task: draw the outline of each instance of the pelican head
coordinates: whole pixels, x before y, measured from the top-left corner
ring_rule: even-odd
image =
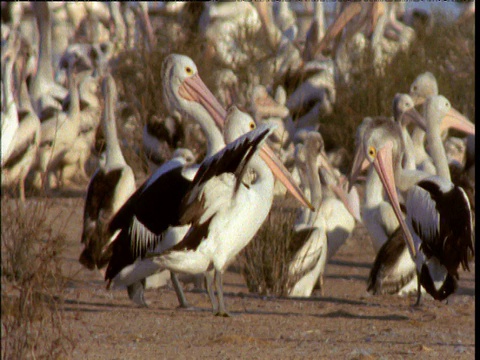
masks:
[[[405,126],[412,122],[419,126],[422,130],[426,131],[426,124],[425,120],[415,108],[414,106],[414,102],[411,96],[407,94],[402,94],[398,93],[394,96],[393,105],[393,109],[394,119],[400,123]]]
[[[401,212],[395,184],[393,165],[401,161],[401,157],[404,147],[400,128],[398,124],[387,118],[377,118],[370,121],[363,130],[363,139],[357,151],[352,169],[350,180],[351,185],[355,180],[355,176],[359,173],[359,169],[365,158],[373,165],[381,180],[403,232],[407,245],[412,256],[416,257],[416,250],[414,245],[412,236],[404,220]]]
[[[219,129],[223,129],[226,112],[218,101],[210,91],[199,76],[196,64],[188,56],[172,54],[166,57],[162,65],[163,83],[163,94],[166,105],[174,108],[169,112],[177,111],[188,114],[192,111],[206,111],[210,117],[214,120]]]
[[[425,118],[429,121],[440,121],[440,131],[442,132],[451,128],[464,132],[471,135],[475,135],[475,125],[458,111],[452,107],[448,99],[441,95],[434,95],[426,99],[425,106]]]
[[[438,87],[436,79],[434,75],[430,72],[426,72],[417,76],[417,77],[411,85],[409,94],[412,98],[414,102],[415,106],[423,104],[428,97],[434,95],[438,95]]]

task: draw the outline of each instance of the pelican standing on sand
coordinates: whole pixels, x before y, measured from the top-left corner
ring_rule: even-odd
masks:
[[[179,242],[190,226],[179,226],[179,206],[190,185],[196,170],[184,169],[185,163],[170,162],[163,165],[144,183],[115,216],[110,225],[111,232],[121,229],[120,234],[112,244],[113,254],[105,278],[115,285],[129,285],[130,298],[140,304],[146,305],[143,296],[143,286],[140,280],[160,270],[159,265],[148,259],[142,259],[149,248],[168,248]],[[207,138],[207,155],[210,156],[224,146],[224,141],[219,129],[223,127],[225,111],[201,80],[196,67],[192,60],[185,56],[173,54],[166,58],[163,65],[164,99],[171,112],[176,110],[187,116],[193,117],[201,126]],[[173,271],[172,279],[181,307],[188,307],[187,303]],[[299,190],[296,190],[297,198],[301,198]]]
[[[118,140],[116,127],[115,106],[117,99],[116,85],[113,77],[109,74],[103,79],[102,90],[105,101],[102,126],[106,139],[106,160],[105,165],[99,168],[92,177],[88,186],[84,210],[84,220],[82,236],[82,242],[85,247],[79,258],[80,263],[92,271],[96,268],[101,269],[108,263],[111,254],[102,252],[103,248],[110,238],[107,229],[109,222],[114,215],[136,189],[133,170],[127,164],[123,156]]]
[[[421,286],[437,300],[443,300],[456,290],[458,277],[458,268],[461,264],[464,270],[469,270],[468,259],[473,253],[472,215],[468,199],[463,189],[451,183],[445,152],[441,140],[439,123],[446,116],[463,129],[474,132],[472,124],[455,110],[444,96],[431,96],[425,104],[425,117],[427,121],[427,137],[434,161],[439,171],[439,176],[433,176],[417,171],[406,171],[401,166],[402,147],[394,137],[375,128],[365,134],[364,155],[373,164],[381,179],[399,222],[406,241],[408,250],[414,260],[417,274],[417,305],[421,303]],[[407,191],[406,204],[406,222],[402,217],[394,183],[398,184],[399,191]]]
[[[142,260],[148,247],[155,245],[172,246],[181,240],[188,229],[188,226],[178,226],[178,205],[189,187],[197,169],[185,166],[187,161],[178,158],[165,163],[153,173],[126,203],[112,220],[109,227],[111,233],[121,230],[111,245],[113,253],[106,274],[106,279],[112,281],[114,286],[126,285],[131,299],[142,307],[147,305],[144,298],[145,277],[163,269],[147,259]],[[224,125],[225,111],[199,77],[196,65],[189,57],[172,53],[165,59],[162,66],[164,100],[170,113],[177,111],[196,120],[200,125],[207,139],[207,156],[210,156],[224,147],[224,141],[220,130]],[[171,272],[171,278],[181,307],[189,307],[175,273]],[[139,280],[129,281],[133,273]]]
[[[231,107],[227,116],[225,127],[225,140],[229,142],[237,138],[220,152],[205,160],[198,171],[187,194],[182,200],[180,222],[192,225],[182,241],[173,247],[162,252],[151,252],[146,256],[154,256],[154,261],[173,271],[195,274],[208,271],[213,267],[216,271],[215,278],[218,301],[218,310],[215,302],[211,278],[207,277],[207,288],[214,311],[219,316],[229,316],[224,304],[223,293],[223,273],[234,258],[251,240],[262,224],[270,210],[273,200],[274,175],[284,171],[279,165],[279,161],[269,148],[261,145],[273,130],[270,126],[264,125],[250,132],[255,127],[255,123],[249,115],[241,112],[235,107]],[[251,183],[245,185],[243,177],[247,169],[255,172],[257,178]],[[293,181],[286,185],[293,193],[295,186]],[[281,175],[288,178],[288,172]],[[260,156],[255,153],[261,152]]]

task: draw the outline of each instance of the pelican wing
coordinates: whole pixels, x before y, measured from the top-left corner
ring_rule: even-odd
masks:
[[[452,275],[457,276],[458,265],[462,264],[463,268],[468,270],[468,257],[474,253],[473,240],[472,218],[469,201],[463,189],[452,184],[439,176],[434,176],[421,181],[409,193],[407,199],[407,217],[415,233],[419,236],[422,242],[421,247],[427,258],[434,256],[445,266]]]
[[[382,246],[378,252],[368,278],[367,287],[367,291],[371,291],[374,294],[395,294],[413,278],[416,274],[416,267],[409,253],[400,228],[399,226],[396,231],[391,236]]]
[[[192,183],[191,187],[182,204],[182,215],[180,220],[183,225],[191,222],[192,226],[180,243],[174,246],[171,250],[196,249],[203,239],[208,237],[208,227],[216,212],[220,210],[231,200],[241,183],[242,178],[249,161],[273,130],[272,126],[264,124],[242,136],[203,162]],[[205,189],[218,181],[228,184],[218,187],[224,191],[214,199],[208,196],[212,192]],[[229,181],[235,183],[228,186]]]

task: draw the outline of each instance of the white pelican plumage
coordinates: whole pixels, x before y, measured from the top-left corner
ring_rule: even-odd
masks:
[[[172,246],[181,240],[189,226],[179,226],[178,208],[181,199],[185,194],[198,168],[187,167],[187,161],[182,158],[175,158],[159,167],[132,196],[113,219],[110,225],[110,232],[121,231],[111,246],[113,253],[105,277],[112,282],[114,286],[126,285],[131,299],[139,305],[146,306],[144,298],[144,278],[163,269],[147,259],[142,261],[145,251],[139,253],[131,244],[140,243],[145,249],[155,244]],[[165,59],[162,67],[164,100],[170,113],[177,111],[196,120],[202,128],[207,140],[207,156],[213,155],[225,145],[220,129],[224,126],[225,111],[202,81],[195,64],[190,58],[182,55],[172,54]],[[189,307],[175,273],[171,272],[172,280],[181,307]],[[131,281],[132,276],[139,280]]]
[[[229,316],[224,304],[223,293],[223,273],[234,258],[251,240],[262,224],[270,210],[273,200],[274,177],[284,170],[279,165],[279,161],[267,146],[261,146],[265,139],[272,131],[271,126],[263,125],[251,132],[245,133],[255,127],[255,123],[250,116],[239,111],[236,107],[231,107],[227,116],[225,128],[225,140],[229,142],[236,138],[238,139],[218,153],[204,161],[198,171],[186,196],[182,200],[180,222],[192,225],[182,241],[173,247],[162,252],[152,252],[147,256],[154,256],[153,261],[173,271],[195,274],[210,271],[213,267],[216,271],[215,278],[218,301],[218,310],[215,303],[211,279],[207,276],[207,288],[214,310],[218,316]],[[255,181],[245,184],[243,176],[248,169],[256,173]],[[286,186],[293,191],[295,187],[293,181]],[[282,176],[288,176],[285,172]],[[256,155],[259,150],[260,156]]]
[[[18,111],[19,125],[12,146],[12,151],[6,161],[2,166],[2,186],[10,187],[11,186],[18,186],[20,200],[25,202],[25,179],[36,158],[40,137],[40,121],[32,106],[27,86],[25,61],[23,61],[21,73],[19,101]],[[3,145],[3,128],[2,130],[2,147]]]
[[[439,172],[439,176],[432,176],[416,171],[403,170],[401,166],[401,144],[385,132],[381,134],[375,129],[365,134],[364,156],[373,164],[381,179],[399,222],[406,241],[408,250],[414,261],[417,274],[417,306],[421,301],[421,286],[437,300],[443,300],[456,290],[458,277],[458,268],[461,264],[465,270],[469,270],[468,259],[474,252],[473,245],[472,215],[468,199],[463,189],[451,183],[444,149],[441,142],[440,125],[442,118],[447,117],[466,130],[474,131],[472,124],[464,117],[451,107],[450,103],[442,96],[433,96],[428,98],[425,107],[425,117],[427,121],[427,138],[433,158]],[[406,222],[402,216],[395,188],[395,182],[400,191],[407,191],[406,204]]]
[[[80,129],[80,109],[78,87],[77,79],[74,73],[75,59],[72,58],[67,70],[68,76],[70,100],[69,108],[66,112],[55,110],[50,117],[41,123],[41,138],[39,146],[37,163],[35,168],[36,172],[35,185],[40,187],[39,181],[41,176],[46,176],[46,188],[50,189],[52,184],[50,182],[50,173],[56,172],[60,172],[60,176],[56,178],[61,181],[63,178],[61,171],[63,168],[63,160],[65,155],[70,150],[76,139]]]
[[[39,117],[42,117],[41,112],[48,107],[52,107],[60,109],[60,103],[67,94],[67,90],[62,86],[54,81],[53,75],[54,75],[52,63],[52,23],[51,19],[52,15],[48,4],[44,2],[37,2],[31,4],[37,23],[40,38],[39,43],[38,59],[36,72],[32,80],[30,91],[33,105]]]
[[[13,151],[16,133],[19,127],[19,122],[17,110],[17,105],[15,101],[13,90],[13,73],[15,61],[20,45],[19,40],[14,39],[15,35],[11,33],[7,46],[7,50],[2,49],[4,53],[2,53],[2,101],[1,124],[1,163],[2,167],[5,162]]]
[[[434,75],[430,72],[426,72],[417,76],[417,77],[410,86],[409,94],[413,100],[416,106],[424,104],[424,103],[429,96],[438,95],[438,86]],[[415,127],[411,136],[414,148],[414,155],[417,169],[424,171],[433,175],[437,174],[436,169],[430,156],[425,149],[425,140],[426,132],[422,129],[418,127]]]
[[[117,101],[117,94],[114,78],[109,74],[103,79],[102,90],[105,100],[102,125],[106,140],[106,160],[104,165],[96,170],[89,183],[85,200],[82,238],[81,242],[85,247],[79,258],[80,263],[91,270],[103,268],[108,262],[110,254],[102,253],[102,249],[109,240],[109,234],[107,230],[109,222],[114,215],[136,189],[133,170],[127,164],[123,156],[119,143],[116,128],[115,105]]]
[[[161,248],[171,247],[182,239],[189,226],[180,226],[180,203],[191,183],[195,171],[184,169],[185,163],[169,162],[160,167],[136,192],[112,220],[110,227],[112,233],[120,229],[120,234],[112,244],[113,254],[105,278],[115,285],[128,285],[132,290],[131,297],[138,299],[137,303],[144,304],[142,284],[138,282],[145,277],[163,268],[148,259],[143,259],[146,249],[157,246]],[[176,110],[185,115],[193,117],[201,126],[207,138],[207,156],[224,147],[224,141],[219,129],[223,127],[225,111],[199,77],[196,66],[189,57],[174,54],[166,58],[163,65],[165,102],[172,112]],[[172,271],[172,280],[182,307],[188,306],[177,280]],[[297,188],[293,191],[298,200],[303,201],[301,191]],[[290,181],[287,176],[279,180],[286,182]]]
[[[301,243],[302,244],[295,254],[289,265],[288,271],[290,287],[288,296],[295,297],[306,297],[310,296],[316,283],[321,275],[324,271],[327,254],[327,239],[325,218],[319,215],[318,212],[313,213],[308,209],[299,209],[293,232],[293,244]],[[300,176],[302,188],[306,195],[313,199],[313,193],[316,192],[315,198],[321,197],[321,189],[320,180],[316,164],[319,149],[313,149],[314,145],[313,141],[308,141],[308,136],[304,143],[298,143],[295,148],[295,161],[297,170]]]

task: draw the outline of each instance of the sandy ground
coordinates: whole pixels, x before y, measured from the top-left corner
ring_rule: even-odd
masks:
[[[66,295],[64,326],[70,330],[76,346],[70,355],[72,359],[174,359],[209,358],[232,359],[244,358],[255,359],[297,359],[304,358],[327,359],[436,359],[443,358],[473,359],[475,348],[474,332],[475,296],[475,263],[471,266],[472,272],[461,272],[458,292],[450,297],[447,304],[425,297],[421,308],[412,308],[416,297],[372,296],[366,292],[366,281],[374,255],[368,236],[362,225],[358,225],[353,237],[343,246],[327,266],[324,297],[315,292],[312,297],[303,299],[269,298],[249,293],[242,276],[234,271],[227,272],[225,279],[226,306],[235,315],[230,318],[219,318],[212,315],[208,297],[204,291],[186,290],[186,297],[197,309],[192,311],[176,309],[178,303],[172,287],[147,290],[146,298],[150,305],[147,309],[137,307],[130,302],[125,290],[107,291],[101,275],[83,268],[77,261],[81,249],[80,242],[83,208],[83,196],[55,199],[51,216],[60,217],[55,223],[64,225],[65,240],[68,246],[63,256],[65,274],[69,279]]]

